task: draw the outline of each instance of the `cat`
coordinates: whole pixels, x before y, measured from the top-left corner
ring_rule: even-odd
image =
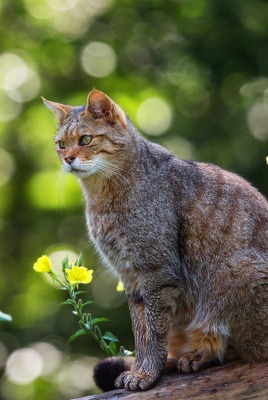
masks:
[[[89,235],[106,265],[124,284],[131,314],[136,350],[135,359],[111,358],[104,360],[96,367],[95,376],[98,385],[105,390],[115,387],[133,390],[147,390],[154,386],[160,378],[166,366],[175,366],[182,374],[196,371],[214,362],[223,363],[229,356],[229,348],[247,362],[268,361],[268,204],[265,198],[245,180],[237,175],[210,164],[181,160],[159,145],[150,142],[141,136],[119,106],[101,91],[94,89],[89,93],[86,106],[72,107],[43,99],[45,104],[57,117],[59,125],[55,140],[56,148],[64,170],[78,177],[85,199],[85,211]]]

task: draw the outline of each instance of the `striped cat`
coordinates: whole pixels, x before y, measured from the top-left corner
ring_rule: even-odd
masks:
[[[132,320],[136,346],[136,359],[109,358],[96,366],[95,375],[98,385],[105,390],[115,387],[133,390],[147,390],[157,383],[166,366],[175,366],[180,372],[189,373],[215,362],[222,362],[229,357],[231,348],[246,362],[268,361],[268,203],[260,193],[241,177],[210,164],[181,160],[160,146],[149,142],[140,135],[119,106],[107,96],[98,90],[92,90],[89,95],[86,106],[73,107],[44,100],[46,106],[52,110],[59,122],[55,143],[64,170],[78,177],[85,198],[87,224],[90,237],[108,268],[124,283]]]

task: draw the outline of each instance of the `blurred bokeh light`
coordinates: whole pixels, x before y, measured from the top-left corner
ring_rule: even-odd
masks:
[[[134,349],[130,318],[124,294],[116,292],[117,281],[105,271],[87,237],[82,193],[75,179],[62,173],[54,147],[55,119],[43,105],[40,96],[56,101],[73,105],[85,104],[88,92],[95,87],[105,92],[120,104],[145,137],[163,145],[181,158],[215,163],[241,174],[267,195],[268,191],[267,168],[266,164],[268,132],[268,3],[263,0],[237,0],[233,2],[206,0],[158,0],[154,2],[126,0],[1,0],[0,5],[1,24],[0,71],[0,231],[1,238],[0,257],[0,310],[13,315],[12,323],[0,322],[0,398],[4,400],[33,400],[70,399],[95,393],[97,389],[92,382],[92,368],[97,359],[104,356],[89,337],[82,337],[67,346],[68,338],[79,328],[75,317],[68,307],[58,304],[66,299],[65,294],[43,275],[37,274],[32,270],[33,263],[42,253],[51,256],[54,269],[59,271],[62,258],[68,254],[72,261],[83,250],[86,267],[94,269],[93,281],[86,289],[85,298],[95,300],[90,310],[94,316],[104,316],[112,321],[103,325],[103,329],[113,331],[127,349]]]
[[[104,43],[98,42],[91,42],[83,49],[81,59],[82,66],[85,72],[94,77],[100,78],[105,77],[111,74],[115,70],[116,64],[116,56],[114,51],[112,47]]]

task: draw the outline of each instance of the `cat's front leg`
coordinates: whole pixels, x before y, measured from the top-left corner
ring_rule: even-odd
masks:
[[[128,295],[129,306],[131,315],[135,339],[136,355],[135,361],[131,370],[123,373],[119,376],[115,382],[116,387],[120,388],[124,388],[135,391],[142,390],[147,390],[154,386],[160,378],[162,374],[167,356],[167,348],[168,334],[173,317],[175,306],[175,294],[178,290],[175,284],[164,283],[160,286],[147,288],[139,292],[133,292]]]

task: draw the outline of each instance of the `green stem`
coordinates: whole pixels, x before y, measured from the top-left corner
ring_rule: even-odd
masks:
[[[91,320],[91,315],[89,314],[82,313],[82,300],[80,299],[76,299],[75,291],[74,287],[68,284],[67,284],[65,285],[64,285],[67,289],[69,293],[74,309],[79,319],[79,322],[82,329],[83,329],[89,334],[98,342],[100,346],[108,355],[113,356],[115,355],[114,351],[109,347],[103,338],[100,330],[98,327],[98,331],[99,335],[97,335],[94,331],[94,327],[92,327],[90,322]]]
[[[68,290],[71,300],[73,307],[81,322],[85,324],[84,319],[84,317],[81,309],[82,304],[82,300],[80,298],[77,302],[74,287],[68,283],[67,275],[65,271],[65,269],[63,269],[64,276],[65,282],[63,282],[57,274],[52,271],[50,274],[53,280],[58,282],[64,289]],[[91,329],[89,329],[90,334],[91,333]],[[93,336],[94,338],[94,334],[93,332]]]
[[[62,269],[64,277],[64,281],[62,281],[60,277],[53,271],[49,272],[49,273],[53,280],[58,282],[64,289],[68,291],[70,298],[70,303],[72,304],[73,308],[79,319],[79,323],[82,329],[87,333],[93,337],[99,344],[102,350],[104,350],[108,355],[112,356],[116,355],[114,351],[108,346],[106,342],[103,338],[101,331],[97,325],[92,326],[92,321],[91,314],[87,314],[82,312],[83,305],[81,299],[77,299],[76,296],[75,286],[71,285],[68,280],[68,277],[66,271],[66,267],[63,263]],[[68,259],[64,260],[67,264]],[[77,287],[78,290],[78,284]]]

